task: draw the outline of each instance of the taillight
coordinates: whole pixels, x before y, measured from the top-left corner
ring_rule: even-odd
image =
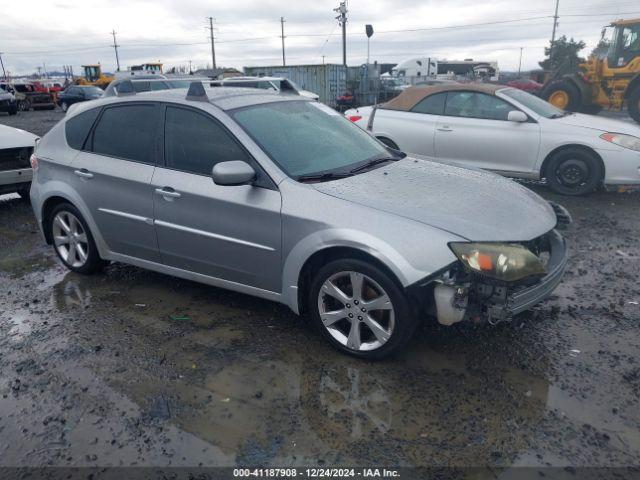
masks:
[[[38,167],[38,159],[35,153],[31,155],[30,159],[30,163],[33,170],[36,170]]]
[[[358,115],[350,115],[352,116],[348,116],[348,119],[353,122],[356,122],[362,119],[362,116]]]

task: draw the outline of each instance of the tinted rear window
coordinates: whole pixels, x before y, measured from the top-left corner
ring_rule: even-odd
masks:
[[[70,147],[77,150],[81,150],[83,147],[88,134],[100,110],[99,108],[95,108],[81,113],[69,119],[65,125],[65,133],[67,142]]]
[[[156,131],[158,110],[154,104],[142,105],[138,104],[106,108],[94,130],[93,141],[93,152],[101,154],[150,164],[154,164],[154,139]]]

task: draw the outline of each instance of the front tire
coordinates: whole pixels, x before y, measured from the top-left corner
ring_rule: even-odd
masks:
[[[594,153],[578,148],[567,148],[556,153],[550,158],[545,168],[544,176],[552,190],[557,193],[564,195],[578,196],[590,193],[601,186],[604,176],[604,171],[601,162]]]
[[[581,106],[581,97],[579,89],[571,82],[566,79],[561,79],[550,82],[544,89],[541,95],[544,100],[560,109],[573,112],[579,111]]]
[[[632,119],[639,123],[640,123],[640,87],[637,87],[631,94],[627,100],[628,108],[628,112]]]
[[[76,207],[68,203],[62,203],[54,208],[50,215],[48,223],[49,233],[57,255],[67,268],[75,272],[83,274],[90,274],[100,270],[104,266],[104,262],[100,257],[92,235],[82,215]]]
[[[379,359],[398,351],[408,342],[416,327],[417,321],[411,310],[407,297],[390,275],[372,264],[357,259],[340,259],[331,262],[319,269],[312,282],[308,302],[308,307],[314,323],[321,333],[334,347],[343,352],[364,359]]]

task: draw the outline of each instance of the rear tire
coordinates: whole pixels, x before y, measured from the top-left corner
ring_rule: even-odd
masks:
[[[564,195],[576,196],[588,194],[592,192],[601,186],[604,176],[604,170],[600,160],[595,154],[583,149],[570,147],[560,151],[554,154],[550,159],[545,167],[543,175],[546,179],[549,186],[554,192]]]
[[[18,107],[16,102],[9,107],[8,114],[11,115],[16,115],[18,112]]]
[[[104,267],[105,263],[100,257],[92,235],[87,224],[79,210],[74,206],[68,203],[61,203],[52,210],[47,223],[48,232],[52,240],[55,252],[66,267],[75,272],[83,274],[89,274],[99,271]]]
[[[308,309],[315,325],[326,340],[339,350],[350,355],[365,359],[379,359],[399,351],[409,340],[417,327],[417,318],[413,313],[406,295],[388,273],[365,261],[353,259],[339,259],[328,263],[319,269],[312,281],[308,301]]]
[[[637,87],[631,94],[627,99],[628,109],[629,114],[632,119],[639,123],[640,123],[640,87]]]
[[[571,82],[565,79],[551,81],[543,90],[540,96],[549,103],[563,110],[574,112],[580,110],[581,104],[581,97],[579,89]]]

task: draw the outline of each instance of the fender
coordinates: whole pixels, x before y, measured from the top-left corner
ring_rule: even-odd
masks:
[[[109,258],[110,251],[105,242],[97,225],[94,221],[89,208],[80,196],[68,184],[55,180],[51,180],[44,184],[47,196],[39,199],[37,210],[37,216],[39,220],[39,224],[44,228],[43,208],[46,201],[53,197],[60,197],[65,199],[79,210],[88,225],[101,258]]]
[[[282,302],[289,306],[297,315],[300,311],[298,303],[298,284],[301,271],[307,260],[314,254],[325,249],[335,247],[344,247],[356,249],[373,256],[388,267],[402,285],[406,287],[426,276],[430,273],[416,269],[395,249],[378,238],[358,230],[343,228],[329,229],[313,233],[301,239],[289,253],[283,265]],[[433,269],[441,268],[441,265]]]

